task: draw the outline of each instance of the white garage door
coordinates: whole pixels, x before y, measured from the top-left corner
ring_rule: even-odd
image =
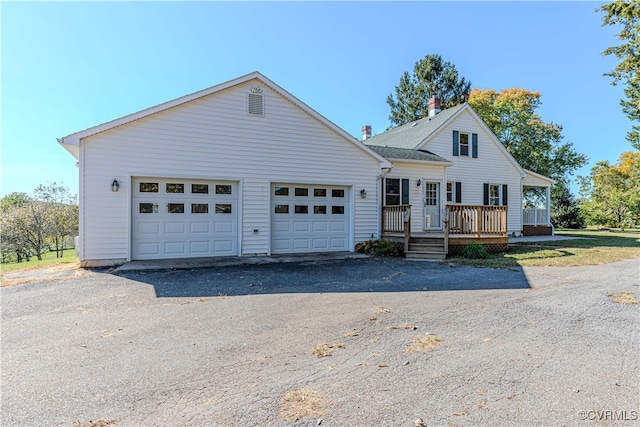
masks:
[[[237,245],[238,227],[237,197],[238,188],[236,182],[147,178],[133,178],[132,183],[132,259],[150,259],[238,255]]]
[[[271,252],[275,254],[334,251],[349,251],[349,187],[335,186],[285,184],[274,184],[271,189],[272,199],[271,221],[272,227],[272,239]]]

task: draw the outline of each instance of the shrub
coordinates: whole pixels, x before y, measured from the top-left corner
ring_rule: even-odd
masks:
[[[370,240],[360,243],[356,247],[356,251],[360,253],[371,254],[377,256],[392,257],[399,256],[400,252],[398,246],[394,242],[387,240],[382,239],[378,240]]]
[[[470,242],[463,248],[462,252],[462,256],[466,258],[473,259],[485,259],[490,257],[489,253],[486,250],[483,245],[474,242]]]

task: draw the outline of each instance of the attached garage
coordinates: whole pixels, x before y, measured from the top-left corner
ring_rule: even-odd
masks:
[[[237,182],[156,178],[132,178],[132,259],[151,259],[220,256],[231,256],[238,255],[238,187]]]
[[[271,231],[271,253],[276,254],[333,251],[346,251],[350,250],[350,188],[346,186],[323,185],[283,184],[273,184],[271,188]]]

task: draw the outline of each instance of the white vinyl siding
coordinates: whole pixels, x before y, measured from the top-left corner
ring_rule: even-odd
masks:
[[[83,252],[80,259],[89,260],[112,259],[130,259],[131,176],[152,176],[207,180],[238,181],[239,195],[240,255],[268,254],[270,250],[270,188],[272,182],[293,182],[341,185],[355,188],[349,202],[353,204],[354,220],[351,244],[369,239],[378,232],[377,191],[376,178],[380,172],[378,161],[259,81],[255,79],[218,92],[83,139],[81,143],[83,160],[81,181],[83,208]],[[264,116],[255,117],[247,114],[247,95],[254,84],[261,85],[264,97]],[[110,186],[115,177],[121,182],[120,192],[112,192]],[[364,189],[372,196],[365,199],[353,196]]]
[[[428,150],[455,163],[446,169],[446,181],[461,182],[463,194],[462,204],[483,205],[483,183],[498,183],[508,185],[509,190],[508,205],[508,232],[518,232],[522,230],[521,219],[522,197],[520,172],[498,146],[499,142],[494,142],[491,135],[487,134],[483,126],[467,111],[463,111],[460,115],[438,131],[421,149]],[[470,156],[451,156],[453,130],[473,134],[478,133],[478,158],[472,158],[471,153],[472,148],[470,145]]]

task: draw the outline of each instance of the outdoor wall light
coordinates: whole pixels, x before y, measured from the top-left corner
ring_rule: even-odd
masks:
[[[120,187],[120,184],[118,180],[116,179],[115,178],[111,184],[112,193],[113,192],[118,192]]]
[[[360,191],[360,195],[362,199],[366,199],[367,195],[367,193],[365,189],[363,189]]]
[[[416,183],[416,186],[419,187],[420,187],[422,182],[421,183],[421,179],[418,179]]]

